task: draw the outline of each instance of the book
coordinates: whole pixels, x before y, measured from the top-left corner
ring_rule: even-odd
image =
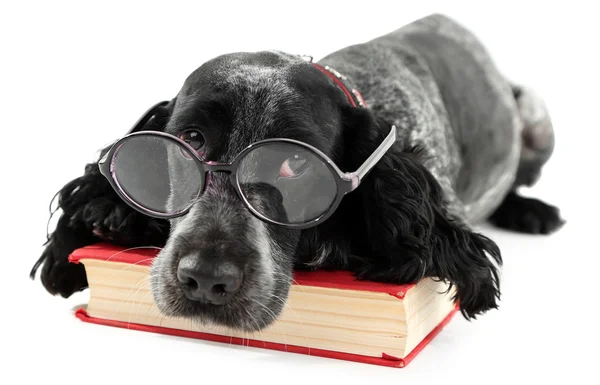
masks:
[[[276,321],[262,331],[251,333],[214,325],[202,325],[183,318],[165,317],[155,306],[148,282],[150,265],[159,250],[150,248],[125,249],[104,242],[75,250],[69,257],[70,262],[84,264],[90,292],[88,304],[76,310],[76,317],[86,322],[144,331],[310,355],[400,368],[406,366],[441,330],[459,309],[452,299],[453,292],[446,283],[427,277],[415,284],[397,285],[358,280],[348,271],[296,271],[286,306]]]

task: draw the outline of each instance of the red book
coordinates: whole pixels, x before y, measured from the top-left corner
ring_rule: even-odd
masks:
[[[149,267],[158,250],[150,248],[125,249],[109,244],[98,244],[75,250],[69,258],[72,263],[82,263],[85,267],[90,290],[90,299],[87,307],[76,310],[77,317],[86,322],[151,332],[310,355],[394,367],[405,367],[434,338],[451,319],[457,309],[451,298],[453,291],[447,292],[447,285],[426,277],[417,284],[397,285],[358,280],[349,272],[337,271],[295,272],[287,304],[277,320],[272,325],[258,333],[241,332],[220,326],[203,326],[188,320],[166,317],[160,313],[154,304],[147,280]]]

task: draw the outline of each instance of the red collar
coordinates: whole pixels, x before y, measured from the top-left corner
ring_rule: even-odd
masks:
[[[344,93],[348,99],[352,107],[361,107],[366,108],[367,106],[362,96],[358,90],[354,87],[352,85],[347,77],[329,66],[322,66],[319,64],[312,62],[312,57],[310,57],[310,62],[311,64],[333,80],[340,88]]]

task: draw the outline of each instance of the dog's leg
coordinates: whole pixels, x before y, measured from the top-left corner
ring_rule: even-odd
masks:
[[[41,272],[41,282],[49,293],[66,297],[87,287],[87,282],[83,266],[69,263],[68,257],[75,249],[98,242],[106,241],[127,247],[140,246],[163,246],[168,233],[168,222],[147,217],[131,209],[119,198],[105,178],[100,174],[97,164],[87,164],[84,175],[70,182],[62,188],[58,195],[58,204],[62,212],[55,230],[50,236],[43,252],[31,271],[31,277],[34,278],[37,270],[43,264]]]
[[[521,139],[522,144],[520,162],[513,190],[489,218],[490,223],[502,228],[525,233],[538,234],[549,234],[559,229],[565,222],[560,215],[559,209],[536,199],[528,198],[519,195],[516,190],[521,186],[531,186],[536,183],[541,174],[542,168],[549,159],[554,149],[554,134],[551,119],[543,101],[532,91],[523,87],[513,86],[513,93],[515,97],[523,124]]]

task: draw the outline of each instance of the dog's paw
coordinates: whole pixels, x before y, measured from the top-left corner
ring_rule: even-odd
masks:
[[[136,212],[124,204],[126,203],[115,201],[108,197],[99,197],[92,200],[83,207],[80,219],[91,232],[97,237],[103,240],[120,243],[127,243],[132,237],[132,228],[131,223]]]
[[[140,244],[155,245],[164,244],[168,233],[168,221],[151,218],[139,213],[120,200],[116,200],[111,197],[98,197],[87,203],[71,220],[80,221],[90,230],[93,235],[102,240],[125,246],[140,245]]]
[[[535,199],[523,197],[515,193],[510,193],[497,210],[490,217],[490,223],[498,227],[519,232],[531,234],[550,234],[561,228],[567,222],[560,216],[560,210],[556,207]]]

